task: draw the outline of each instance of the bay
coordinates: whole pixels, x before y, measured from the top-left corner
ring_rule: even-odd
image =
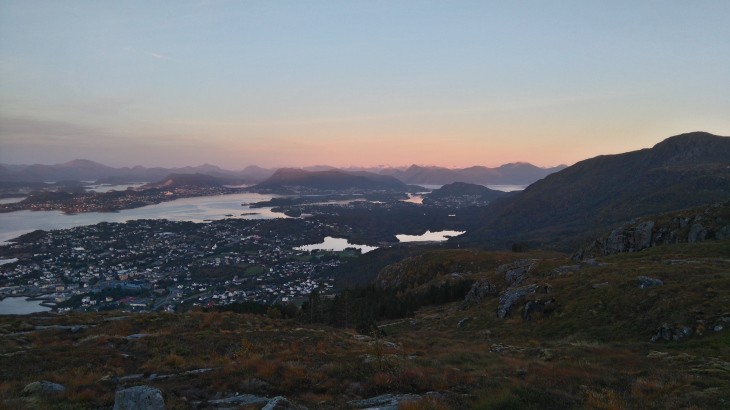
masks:
[[[67,215],[59,211],[20,211],[5,213],[0,213],[0,243],[38,229],[45,230],[64,229],[104,222],[123,222],[140,219],[165,219],[176,221],[204,222],[227,218],[250,219],[261,219],[286,218],[284,214],[272,212],[270,208],[250,208],[249,204],[261,201],[267,201],[276,196],[251,193],[235,194],[184,198],[138,208],[122,210],[118,212],[93,212]]]
[[[29,300],[24,297],[8,297],[0,301],[0,315],[20,315],[33,313],[50,311],[51,308],[41,305],[42,301],[34,300]]]
[[[348,248],[355,248],[360,250],[363,254],[379,248],[373,246],[352,244],[347,239],[341,238],[336,238],[327,236],[322,243],[306,245],[294,248],[295,250],[306,251],[318,250],[337,251],[342,251]]]
[[[428,230],[422,235],[410,235],[400,234],[395,237],[401,242],[440,242],[445,241],[452,237],[458,236],[466,232],[464,231],[456,231],[448,230],[432,232]]]

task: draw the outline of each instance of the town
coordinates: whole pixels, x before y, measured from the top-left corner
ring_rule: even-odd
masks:
[[[124,223],[103,223],[63,230],[32,232],[0,247],[0,257],[9,258],[0,268],[0,297],[19,296],[41,299],[61,312],[70,310],[97,311],[116,309],[130,311],[182,311],[197,307],[225,306],[238,302],[254,302],[266,305],[300,303],[315,289],[322,295],[333,294],[334,278],[331,271],[345,258],[359,256],[359,251],[351,249],[339,252],[309,252],[294,250],[297,245],[320,242],[325,235],[339,235],[350,229],[307,219],[292,221],[225,219],[209,223],[175,222],[164,220],[137,220]]]

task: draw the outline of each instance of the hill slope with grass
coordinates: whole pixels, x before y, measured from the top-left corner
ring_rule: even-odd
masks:
[[[605,155],[585,160],[536,182],[517,195],[492,203],[488,209],[488,215],[481,228],[460,239],[476,244],[504,244],[521,241],[548,244],[567,250],[573,249],[584,240],[614,224],[626,222],[634,218],[725,201],[730,198],[730,138],[702,132],[696,132],[670,137],[651,148],[615,155]]]
[[[402,271],[434,270],[434,275],[414,276],[412,290],[418,292],[431,282],[461,272],[474,281],[473,289],[462,301],[421,307],[408,317],[379,321],[379,331],[363,335],[352,330],[308,322],[308,314],[294,319],[280,319],[275,309],[264,315],[209,311],[180,314],[135,314],[111,313],[52,315],[0,316],[0,406],[6,408],[111,408],[117,390],[143,384],[160,390],[168,408],[222,408],[252,397],[259,402],[243,408],[261,408],[276,396],[283,395],[292,403],[312,409],[352,409],[374,407],[373,403],[400,402],[400,408],[684,408],[723,408],[730,394],[730,240],[657,246],[640,252],[615,254],[580,264],[567,255],[532,252],[516,254],[460,250],[431,252],[399,265]],[[43,394],[23,393],[25,386],[41,380],[62,384],[64,392]],[[409,286],[402,286],[401,297],[408,298]]]

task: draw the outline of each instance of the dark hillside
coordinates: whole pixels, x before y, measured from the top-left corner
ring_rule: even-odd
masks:
[[[730,138],[699,132],[672,137],[651,148],[622,154],[601,156],[582,161],[533,184],[519,194],[492,204],[484,227],[468,237],[474,243],[505,244],[519,240],[550,244],[567,250],[574,249],[589,233],[638,217],[724,201],[730,198]]]

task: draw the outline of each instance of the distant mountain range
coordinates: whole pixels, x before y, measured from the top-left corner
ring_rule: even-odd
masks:
[[[565,169],[566,165],[549,168],[541,168],[528,163],[511,163],[494,168],[479,166],[457,169],[451,169],[439,167],[413,165],[404,170],[398,169],[384,169],[379,173],[393,176],[408,184],[426,184],[443,185],[458,182],[487,185],[528,185],[553,173]]]
[[[192,167],[167,168],[157,167],[148,168],[140,166],[115,168],[84,159],[78,159],[61,164],[51,165],[22,165],[0,164],[0,182],[26,182],[95,181],[102,183],[118,184],[134,182],[154,182],[162,180],[171,174],[204,174],[220,178],[231,178],[241,183],[252,184],[259,183],[274,175],[277,170],[264,168],[253,165],[237,171],[223,169],[217,166],[208,164]],[[541,168],[527,163],[513,163],[494,168],[476,166],[460,169],[412,165],[406,168],[387,168],[379,167],[365,168],[351,167],[340,170],[352,174],[363,172],[394,177],[407,184],[424,184],[441,185],[457,182],[464,182],[487,185],[527,185],[566,167]],[[325,165],[301,168],[306,171],[329,171],[338,169]]]
[[[482,244],[492,244],[519,241],[564,244],[566,249],[574,248],[586,235],[638,217],[730,200],[730,137],[718,136],[703,132],[694,132],[671,137],[657,144],[652,148],[615,155],[605,155],[585,160],[536,182],[520,193],[494,202],[487,207],[481,228],[471,232],[460,239]]]
[[[396,190],[402,192],[408,189],[407,185],[395,178],[362,171],[358,172],[346,172],[341,170],[309,171],[301,169],[285,168],[278,170],[270,177],[264,181],[251,187],[252,190],[280,193],[287,192],[298,192],[302,190],[331,191],[343,191],[351,189],[370,190],[387,190],[392,191]]]

